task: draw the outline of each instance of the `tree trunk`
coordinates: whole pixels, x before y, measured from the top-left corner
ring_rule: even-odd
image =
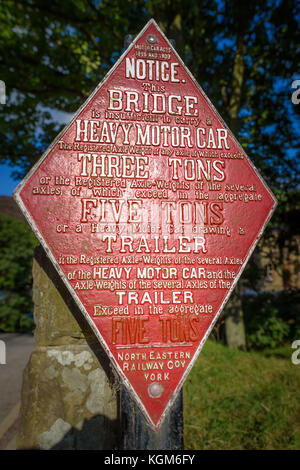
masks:
[[[225,309],[225,332],[227,345],[232,349],[246,349],[246,339],[244,321],[240,291],[239,285],[237,286],[232,294],[230,299]],[[239,117],[239,113],[241,105],[241,98],[244,75],[244,56],[246,47],[241,36],[237,41],[237,48],[234,63],[232,85],[232,90],[228,105],[228,113],[230,118],[229,127],[236,137],[239,130],[240,124]]]
[[[239,349],[246,350],[246,339],[244,322],[242,305],[239,286],[237,285],[229,301],[225,310],[225,332],[226,342],[229,348],[234,349]]]

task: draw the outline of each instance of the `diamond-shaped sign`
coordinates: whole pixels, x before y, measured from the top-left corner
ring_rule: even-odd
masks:
[[[134,41],[15,191],[15,197],[40,241],[120,375],[154,428],[158,428],[174,400],[238,279],[276,205],[274,197],[236,140],[155,22],[151,20]]]

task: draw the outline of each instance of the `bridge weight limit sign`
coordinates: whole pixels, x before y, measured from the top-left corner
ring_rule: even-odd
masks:
[[[107,353],[129,391],[136,400],[151,426],[157,430],[171,406],[238,279],[276,205],[276,200],[241,147],[155,22],[151,19],[88,99],[16,189],[15,198],[58,272]]]

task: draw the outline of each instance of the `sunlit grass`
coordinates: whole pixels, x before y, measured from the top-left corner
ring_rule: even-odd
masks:
[[[213,341],[208,341],[199,356],[184,386],[185,448],[193,450],[198,449],[300,449],[300,365],[293,365],[289,357],[285,359],[254,352],[233,351],[224,346]]]

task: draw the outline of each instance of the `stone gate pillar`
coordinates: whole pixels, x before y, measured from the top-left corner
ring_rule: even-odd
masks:
[[[119,395],[116,377],[102,348],[41,247],[38,247],[35,252],[33,267],[33,290],[35,329],[35,348],[24,372],[21,402],[20,422],[17,441],[17,449],[118,449],[119,431]]]

